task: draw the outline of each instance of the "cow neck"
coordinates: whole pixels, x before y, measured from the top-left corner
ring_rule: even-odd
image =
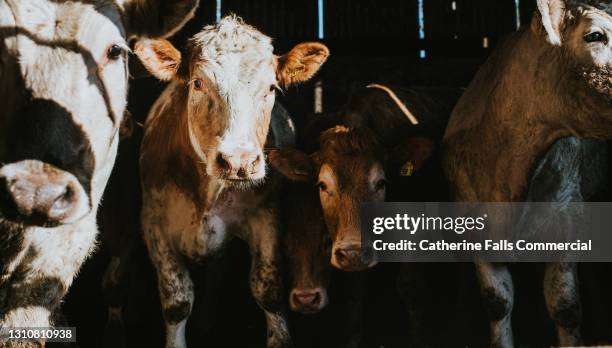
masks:
[[[576,120],[581,120],[584,112],[573,107],[574,101],[564,99],[561,93],[568,80],[568,72],[553,71],[553,66],[562,66],[562,55],[557,52],[544,52],[543,48],[550,50],[550,46],[534,42],[532,31],[525,30],[518,33],[496,52],[483,67],[455,110],[445,137],[447,173],[454,189],[455,199],[465,201],[521,201],[526,193],[531,172],[537,162],[556,141],[562,137],[581,134],[581,130]],[[551,84],[552,76],[558,76],[557,84]]]
[[[188,101],[188,91],[180,82],[174,82],[168,89],[160,103],[155,105],[147,124],[141,152],[141,169],[144,186],[160,189],[170,184],[189,197],[202,212],[208,211],[212,207],[223,187],[223,183],[209,176],[206,172],[206,167],[193,148],[189,137],[187,105]]]

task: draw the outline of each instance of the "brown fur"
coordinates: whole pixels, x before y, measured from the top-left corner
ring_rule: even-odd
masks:
[[[265,313],[268,329],[268,347],[283,347],[291,344],[282,299],[277,226],[277,181],[269,180],[260,188],[253,184],[264,182],[265,170],[263,150],[268,134],[273,111],[276,61],[269,38],[234,16],[227,16],[217,26],[207,26],[190,41],[187,59],[182,59],[168,41],[144,41],[137,51],[147,68],[160,78],[173,80],[152,110],[146,125],[140,160],[143,190],[142,222],[145,242],[158,276],[162,308],[166,324],[166,347],[185,347],[184,329],[194,301],[193,287],[187,266],[188,262],[201,259],[220,249],[225,241],[233,236],[241,238],[248,244],[251,256],[250,288],[255,300]],[[295,83],[309,77],[319,68],[305,61],[310,70],[296,75]],[[279,115],[278,123],[291,121]],[[238,67],[233,64],[234,58],[240,60]]]
[[[284,88],[308,79],[314,75],[322,64],[326,61],[329,56],[329,50],[324,45],[317,43],[303,43],[298,45],[288,53],[279,58],[279,68],[277,76],[280,85]]]
[[[336,258],[336,250],[360,248],[361,242],[360,212],[362,202],[382,202],[385,198],[385,181],[384,172],[388,151],[383,147],[376,134],[366,127],[353,127],[337,126],[323,132],[320,136],[320,150],[309,156],[294,149],[286,149],[271,151],[269,158],[272,167],[291,180],[318,182],[320,201],[328,232],[334,244],[334,251],[331,259],[334,266],[347,270],[358,270],[374,264],[339,264]],[[410,138],[393,151],[404,160],[413,161],[417,171],[432,152],[433,142],[426,138]]]
[[[455,200],[473,202],[511,202],[525,200],[530,177],[535,165],[559,139],[569,136],[603,138],[612,138],[612,108],[609,103],[612,96],[611,61],[596,62],[595,56],[601,60],[611,56],[606,42],[587,42],[580,25],[588,19],[612,24],[612,15],[609,8],[605,12],[576,1],[552,0],[537,0],[540,15],[534,16],[531,27],[527,27],[514,34],[494,52],[478,73],[453,112],[444,139],[444,166]],[[509,347],[513,345],[511,318],[514,292],[511,276],[505,264],[493,264],[477,260],[476,264],[484,301],[489,313],[492,346]],[[544,288],[551,288],[550,280],[557,277],[570,279],[562,286],[546,294],[547,302],[553,303],[557,300],[578,301],[576,279],[570,271],[552,267],[553,275],[547,275]],[[580,335],[575,318],[565,323],[555,319],[559,307],[549,306],[549,312],[557,325],[559,345],[573,346],[580,343]],[[572,307],[576,316],[580,315],[577,308]],[[499,229],[505,229],[504,223],[499,223]]]

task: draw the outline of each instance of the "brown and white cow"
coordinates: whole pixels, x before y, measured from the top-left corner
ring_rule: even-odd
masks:
[[[323,44],[303,42],[281,57],[274,55],[271,39],[235,16],[227,16],[214,26],[207,26],[191,39],[187,54],[182,60],[180,53],[165,41],[143,41],[137,45],[136,52],[154,75],[163,80],[171,80],[170,84],[152,108],[146,124],[140,159],[143,194],[142,219],[144,238],[157,273],[162,307],[166,324],[166,347],[185,347],[185,326],[194,301],[193,286],[187,268],[187,262],[200,259],[218,250],[230,236],[237,236],[248,243],[252,257],[250,283],[253,296],[265,312],[268,328],[268,347],[289,346],[291,342],[285,317],[278,253],[276,184],[271,179],[264,183],[266,172],[264,149],[272,118],[272,130],[275,122],[291,122],[274,117],[275,91],[306,80],[313,76],[328,57],[329,51]],[[275,141],[274,147],[292,143]],[[271,134],[278,140],[282,134]]]
[[[199,1],[187,0],[174,2],[135,0],[114,1],[0,0],[0,131],[0,302],[0,327],[47,327],[52,325],[50,314],[56,310],[82,263],[94,248],[97,233],[96,214],[101,197],[115,160],[119,131],[125,108],[128,83],[127,62],[127,40],[134,37],[164,37],[172,34],[192,16]]]
[[[594,138],[612,138],[612,7],[608,1],[537,0],[538,10],[530,25],[514,34],[494,52],[478,73],[453,113],[445,137],[445,153],[444,166],[456,201],[485,202],[509,202],[527,200],[542,200],[542,197],[528,197],[532,174],[539,161],[556,142],[565,137]],[[559,346],[574,346],[580,343],[580,306],[575,265],[554,263],[546,265],[544,293],[548,310],[557,327]],[[478,261],[476,265],[484,301],[489,313],[492,346],[513,347],[511,315],[514,295],[512,278],[505,264],[494,264]],[[565,157],[575,162],[551,166],[555,185],[562,183],[564,173],[557,168],[582,167],[574,158],[582,159],[587,156],[575,156],[575,147],[570,140],[562,153],[558,153],[557,158]],[[564,202],[583,195],[580,191],[548,196]],[[546,161],[559,162],[553,156]],[[581,190],[579,181],[573,190]]]

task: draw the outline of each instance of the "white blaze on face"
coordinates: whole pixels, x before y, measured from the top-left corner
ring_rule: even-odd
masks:
[[[229,126],[221,138],[219,152],[229,153],[239,150],[252,152],[258,150],[263,145],[258,138],[257,129],[265,124],[271,112],[275,97],[273,92],[269,88],[275,84],[275,76],[271,53],[266,57],[251,57],[248,51],[222,56],[218,64],[219,69],[210,71],[209,76],[216,85],[222,98],[226,99],[229,113]]]
[[[263,159],[263,149],[268,131],[271,114],[275,99],[276,75],[276,60],[270,38],[262,34],[235,17],[231,16],[223,19],[215,30],[205,30],[195,36],[193,40],[201,50],[196,69],[209,80],[227,107],[225,115],[217,115],[226,119],[226,127],[220,136],[215,151],[207,151],[195,137],[192,124],[190,134],[194,149],[209,161],[214,161],[216,156],[224,156],[233,165],[246,167],[251,179],[261,179],[265,174],[265,163]],[[249,166],[256,162],[254,168]]]

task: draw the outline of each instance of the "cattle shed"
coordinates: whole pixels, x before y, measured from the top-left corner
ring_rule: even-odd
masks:
[[[235,14],[273,38],[276,54],[286,52],[299,42],[318,41],[327,45],[331,53],[329,60],[311,81],[278,94],[277,98],[290,112],[299,130],[316,113],[338,111],[346,104],[350,93],[371,83],[405,86],[466,87],[492,51],[508,34],[530,24],[536,5],[536,0],[202,0],[195,16],[180,32],[170,39],[177,48],[184,50],[188,39],[208,24],[214,24],[227,14]],[[240,242],[231,241],[224,252],[190,268],[196,287],[196,302],[186,330],[189,347],[265,347],[265,322],[263,315],[250,295],[248,282],[249,264],[248,249]],[[472,264],[462,264],[458,269],[436,264],[419,270],[428,286],[423,295],[423,303],[436,303],[438,309],[431,312],[440,326],[427,328],[441,347],[483,347],[488,345],[488,321],[479,297],[476,276]],[[139,233],[136,229],[136,252],[130,257],[130,285],[123,295],[125,303],[125,330],[118,337],[125,337],[129,347],[164,347],[164,329],[155,274]],[[111,255],[103,237],[99,248],[84,266],[64,302],[63,307],[66,323],[77,328],[80,347],[121,346],[103,340],[107,315],[104,295],[99,287]],[[390,264],[382,271],[370,272],[370,282],[375,285],[366,288],[363,328],[363,347],[406,347],[406,338],[411,334],[404,323],[408,313],[398,295],[395,277],[399,266]],[[528,265],[512,265],[517,292],[513,320],[516,346],[550,346],[555,340],[554,327],[548,318],[542,292],[542,266]],[[114,173],[125,173],[133,179],[127,184],[110,181],[109,188],[120,184],[120,189],[131,194],[130,203],[137,208],[140,203],[137,160],[143,123],[152,104],[166,85],[149,76],[134,56],[130,62],[131,76],[128,108],[135,125],[132,137],[122,141]],[[352,303],[343,295],[351,292],[351,284],[360,283],[359,275],[338,273],[341,285],[332,285],[330,293],[337,301],[319,314],[306,316],[293,313],[289,316],[295,347],[340,347],[346,341],[347,319]],[[610,280],[610,266],[603,264],[581,264],[581,292],[583,299],[583,333],[586,344],[612,344],[612,284]],[[121,211],[117,218],[138,227],[132,212]]]
[[[535,0],[383,0],[336,0],[290,1],[222,0],[204,2],[198,11],[198,15],[172,40],[178,43],[193,35],[205,24],[213,23],[220,17],[234,13],[272,37],[277,53],[285,52],[297,42],[316,40],[325,43],[330,49],[333,58],[326,64],[315,80],[299,88],[299,93],[289,93],[301,99],[285,102],[291,106],[294,101],[301,112],[314,111],[314,85],[320,82],[323,89],[323,111],[332,111],[340,107],[351,90],[372,82],[402,85],[445,86],[466,86],[476,70],[500,40],[523,25],[529,25],[535,7]]]

